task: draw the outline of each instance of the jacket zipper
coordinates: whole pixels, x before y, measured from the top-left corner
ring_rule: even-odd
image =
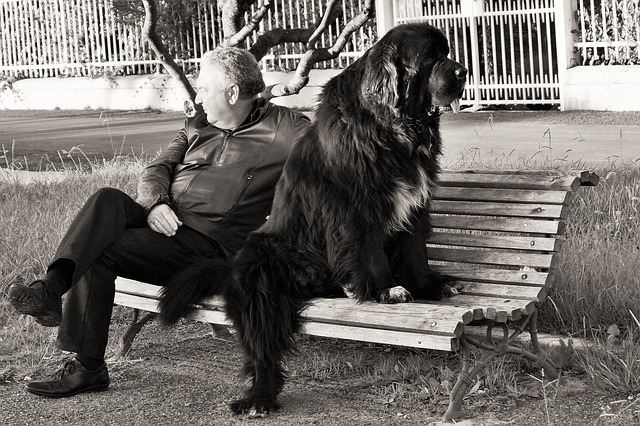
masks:
[[[218,153],[214,162],[216,166],[220,166],[221,164],[221,158],[228,145],[229,137],[231,136],[231,132],[227,132],[229,133],[225,133],[225,136],[220,150]]]
[[[231,212],[235,210],[240,201],[242,197],[246,191],[253,178],[253,173],[250,173],[245,179],[245,181],[241,189],[235,199],[232,205],[228,210],[227,212]]]

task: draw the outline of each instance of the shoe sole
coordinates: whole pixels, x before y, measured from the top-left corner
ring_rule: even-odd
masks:
[[[29,295],[27,291],[21,288],[12,286],[9,290],[9,296],[12,306],[19,312],[26,315],[33,316],[38,324],[49,327],[53,327],[58,326],[61,322],[61,316],[54,312],[55,313],[43,311],[41,301]]]
[[[94,392],[101,392],[107,390],[109,386],[109,383],[105,384],[101,384],[95,385],[70,392],[66,393],[49,393],[43,392],[36,390],[30,389],[27,384],[26,391],[32,394],[49,398],[61,398],[73,396],[81,393]]]

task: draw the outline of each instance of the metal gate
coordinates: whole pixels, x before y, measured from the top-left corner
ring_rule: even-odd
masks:
[[[476,107],[494,104],[526,104],[533,108],[560,103],[560,89],[556,43],[555,11],[554,0],[398,0],[393,2],[395,24],[411,22],[427,22],[443,30],[450,41],[451,58],[465,65],[469,71],[467,85],[461,104]]]

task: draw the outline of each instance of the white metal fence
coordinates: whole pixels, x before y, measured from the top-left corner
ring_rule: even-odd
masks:
[[[466,105],[493,104],[541,104],[558,103],[560,98],[555,36],[555,9],[553,0],[486,0],[482,1],[460,0],[447,1],[433,0],[399,0],[395,14],[397,23],[420,21],[425,21],[441,28],[449,38],[452,58],[465,65],[469,70],[468,83],[461,103]]]
[[[126,22],[113,11],[111,0],[0,0],[0,74],[29,77],[72,76],[88,76],[106,72],[114,75],[151,73],[159,69],[159,63],[141,35],[141,22]],[[214,1],[197,1],[197,13],[183,21],[173,37],[163,40],[186,72],[195,68],[202,53],[220,44],[221,32]],[[327,0],[276,0],[268,18],[260,25],[258,32],[278,27],[283,28],[305,27],[321,18]],[[375,41],[375,27],[371,22],[357,32],[337,59],[318,67],[339,68],[348,65]],[[292,43],[274,49],[261,61],[265,70],[292,70],[303,52],[301,47]],[[360,0],[342,0],[342,16],[337,19],[319,44],[327,47],[333,44],[344,24],[360,11]]]
[[[470,71],[468,83],[462,103],[466,105],[507,104],[546,104],[559,102],[560,81],[565,67],[604,64],[640,64],[637,45],[640,38],[640,0],[379,0],[378,4],[390,3],[394,6],[379,7],[378,16],[393,14],[395,24],[424,20],[442,29],[450,40],[452,57],[467,66]],[[0,77],[33,77],[144,74],[158,71],[160,66],[141,35],[141,22],[127,22],[112,11],[112,0],[0,0]],[[185,71],[193,71],[201,54],[219,44],[222,35],[214,0],[193,0],[194,10],[165,41]],[[322,16],[327,0],[273,0],[273,10],[253,35],[277,27],[306,27]],[[317,67],[342,68],[350,63],[376,41],[375,22],[370,22],[354,35],[338,59]],[[261,61],[265,71],[294,69],[304,50],[304,46],[291,43],[274,49]],[[319,43],[323,46],[332,45],[344,24],[362,9],[362,0],[342,0],[342,13]],[[563,52],[571,52],[572,59],[565,64]],[[160,0],[160,4],[169,4],[170,0]]]
[[[579,55],[576,65],[625,64],[640,65],[639,51],[638,44],[640,40],[640,0],[578,0],[577,5],[576,32],[578,41],[573,44],[578,49]]]

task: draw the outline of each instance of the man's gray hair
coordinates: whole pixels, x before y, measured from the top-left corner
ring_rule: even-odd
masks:
[[[243,49],[232,47],[218,47],[210,51],[204,53],[201,58],[201,70],[211,67],[219,68],[228,80],[224,82],[220,82],[221,86],[226,86],[230,84],[237,84],[240,91],[240,96],[244,98],[253,97],[264,91],[265,85],[260,68],[259,64],[251,53]]]

